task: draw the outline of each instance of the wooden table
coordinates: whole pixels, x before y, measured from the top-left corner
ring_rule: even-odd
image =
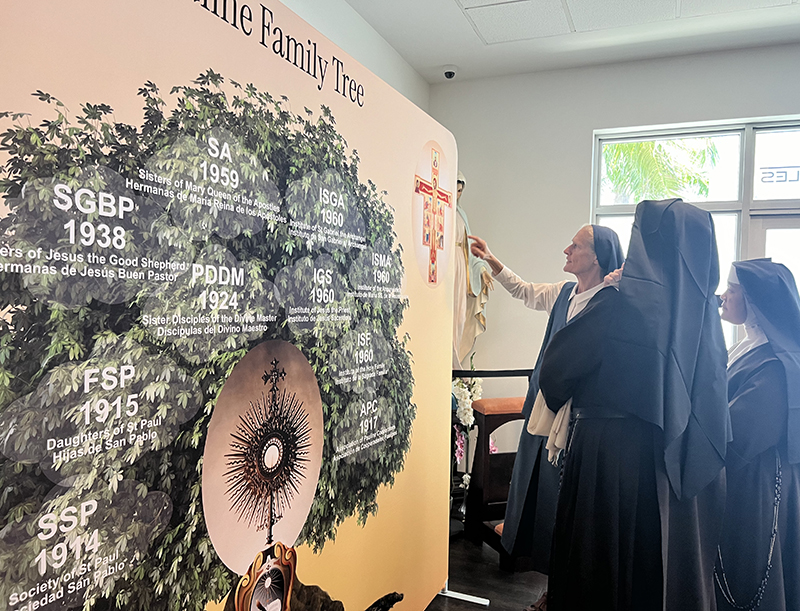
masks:
[[[477,440],[466,503],[465,526],[465,536],[476,542],[486,540],[485,531],[489,528],[483,523],[494,520],[500,520],[504,517],[510,482],[516,452],[489,453],[489,441],[491,433],[507,422],[523,419],[522,410],[524,397],[512,397],[510,398],[491,398],[476,400],[472,404],[478,429]]]

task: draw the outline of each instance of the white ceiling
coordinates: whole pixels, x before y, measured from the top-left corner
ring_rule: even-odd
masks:
[[[701,52],[800,42],[800,0],[345,0],[429,83],[444,82],[443,67],[450,64],[458,67],[456,79],[460,80]]]

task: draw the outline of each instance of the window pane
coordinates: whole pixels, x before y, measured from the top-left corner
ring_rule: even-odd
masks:
[[[737,260],[738,213],[711,213],[714,221],[720,269],[720,281],[716,292],[719,296],[727,289],[727,280],[732,263]],[[727,347],[733,346],[736,338],[735,332],[736,326],[722,320],[722,325]]]
[[[610,228],[616,232],[620,240],[623,251],[623,255],[627,257],[627,253],[634,220],[634,215],[612,216],[602,216],[598,215],[597,224]]]
[[[772,261],[786,265],[795,277],[796,282],[800,281],[800,242],[800,228],[774,228],[766,230],[766,240],[765,255],[772,258]]]
[[[720,281],[716,293],[720,294],[725,291],[730,266],[737,258],[738,213],[712,213],[715,229],[720,269]],[[615,216],[597,215],[597,224],[610,228],[616,231],[620,239],[626,257],[634,219],[634,215]],[[729,347],[733,344],[735,336],[734,332],[735,327],[729,323],[722,321],[726,343]],[[800,239],[800,236],[795,236],[795,239]]]
[[[681,197],[688,202],[727,201],[739,201],[740,151],[741,141],[739,133],[703,137],[665,138],[602,144],[600,205],[633,204],[645,199],[663,199],[671,197]]]
[[[720,294],[726,290],[727,284],[727,279],[731,265],[734,261],[738,260],[737,255],[738,214],[734,213],[712,213],[712,217],[714,221],[720,269],[720,282],[716,293]]]
[[[783,130],[781,131],[764,131],[756,132],[754,191],[754,200],[791,199],[800,199],[800,130]]]

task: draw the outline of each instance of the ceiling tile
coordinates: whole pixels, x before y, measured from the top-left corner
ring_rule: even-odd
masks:
[[[430,83],[447,83],[442,68],[445,63],[459,66],[457,81],[582,66],[785,44],[800,44],[800,0],[784,6],[726,12],[694,17],[674,18],[621,28],[568,34],[547,36],[505,44],[486,44],[469,13],[479,9],[462,9],[463,2],[491,2],[495,0],[406,0],[345,0],[348,4],[420,74]],[[528,38],[532,33],[512,23],[506,30],[501,29],[491,40],[508,39],[510,34]],[[354,34],[349,43],[355,51],[368,47],[369,37]],[[312,0],[320,5],[329,4],[331,25],[339,27],[337,3]],[[672,10],[680,15],[675,7],[697,0],[671,0]],[[308,5],[309,0],[284,0],[286,4]],[[591,0],[606,7],[614,4],[612,0]],[[644,0],[637,0],[631,7],[632,14]],[[742,0],[725,0],[727,7]],[[489,32],[489,23],[483,23],[484,29]],[[561,0],[565,5],[576,0]]]
[[[778,6],[790,5],[793,0],[681,0],[680,17],[689,17],[761,8],[766,8]]]
[[[566,0],[576,32],[585,32],[609,29],[620,27],[673,20],[676,16],[676,0]]]
[[[487,44],[492,44],[552,36],[570,33],[570,27],[561,0],[524,0],[516,2],[508,2],[501,4],[466,9],[465,12],[479,34]]]
[[[455,0],[464,9],[488,6],[499,5],[523,1],[525,0]]]

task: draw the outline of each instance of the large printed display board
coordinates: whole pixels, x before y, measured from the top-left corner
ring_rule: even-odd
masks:
[[[60,5],[35,1],[7,7],[10,30],[1,42],[3,90],[0,119],[3,213],[0,223],[0,610],[93,609],[303,609],[314,585],[349,609],[364,609],[379,598],[400,608],[422,609],[441,587],[446,575],[450,274],[456,148],[451,135],[278,3],[219,1],[109,3],[100,0]]]

